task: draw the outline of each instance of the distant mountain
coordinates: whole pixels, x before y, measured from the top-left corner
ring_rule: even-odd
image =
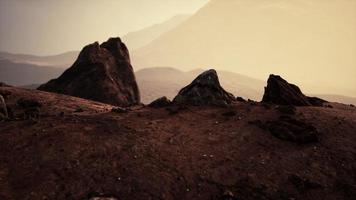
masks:
[[[180,24],[184,21],[189,18],[189,15],[177,15],[166,21],[159,24],[156,24],[140,30],[139,31],[131,32],[124,36],[122,39],[124,41],[131,51],[138,49],[148,44],[159,37],[159,36],[168,31],[174,28]]]
[[[72,52],[67,52],[62,54],[50,56],[40,56],[21,54],[15,54],[4,52],[0,52],[0,59],[3,59],[11,61],[13,63],[21,63],[25,64],[41,66],[52,67],[66,68],[73,64],[73,63],[78,55],[79,52],[75,51],[70,51]]]
[[[139,68],[166,66],[175,67],[184,70],[189,70],[203,66],[214,66],[218,69],[238,72],[246,75],[263,79],[272,73],[279,74],[291,81],[303,87],[306,92],[325,93],[329,92],[343,94],[356,93],[355,67],[356,63],[355,57],[356,53],[356,17],[355,13],[356,1],[342,0],[321,1],[317,0],[270,0],[266,1],[252,0],[212,0],[201,9],[174,29],[165,33],[149,44],[131,53],[134,67]],[[308,85],[318,85],[318,92]]]
[[[157,38],[162,34],[176,27],[177,26],[189,17],[189,15],[177,15],[164,22],[150,26],[138,31],[129,33],[127,35],[123,36],[122,40],[126,43],[130,51],[132,51],[142,47],[148,44]],[[72,51],[50,56],[40,56],[25,54],[16,54],[5,52],[0,52],[0,59],[5,59],[10,61],[13,63],[25,63],[23,64],[51,67],[58,67],[66,69],[72,65],[76,59],[79,54],[79,51]]]
[[[16,63],[8,60],[0,59],[0,81],[6,83],[10,85],[15,85],[19,86],[24,85],[38,84],[46,82],[50,79],[58,77],[64,70],[63,68],[45,66],[41,66],[33,64],[20,63]]]
[[[136,78],[141,92],[142,102],[148,103],[161,96],[166,96],[171,99],[176,96],[180,89],[191,82],[198,75],[204,71],[203,69],[198,69],[191,71],[186,72],[171,68],[165,67],[167,68],[149,68],[140,70],[136,72]],[[260,100],[262,96],[265,83],[264,81],[256,79],[246,76],[239,74],[226,71],[218,71],[218,75],[222,86],[229,92],[233,93],[234,95],[252,99],[256,100]]]

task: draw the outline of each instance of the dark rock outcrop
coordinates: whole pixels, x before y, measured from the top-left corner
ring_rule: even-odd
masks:
[[[316,128],[310,124],[307,123],[300,120],[295,119],[289,116],[280,116],[278,120],[273,121],[261,122],[259,121],[255,123],[258,126],[263,129],[267,130],[274,136],[282,140],[284,140],[297,143],[299,144],[303,144],[314,143],[319,141],[318,136],[318,132]]]
[[[165,96],[164,96],[162,97],[161,97],[155,100],[148,105],[149,107],[158,108],[169,106],[172,102]]]
[[[248,101],[243,98],[241,97],[236,97],[236,101],[241,102],[246,102]]]
[[[37,89],[46,91],[65,94],[92,100],[124,107],[139,104],[140,102],[140,96],[134,73],[130,61],[129,52],[125,44],[121,42],[121,38],[111,38],[106,42],[105,42],[100,45],[96,42],[83,48],[74,64],[68,69],[58,78],[52,80],[41,86]]]
[[[213,69],[211,69],[206,71],[201,74],[190,84],[179,91],[178,95],[174,98],[173,103],[177,104],[200,105],[219,105],[217,106],[227,105],[234,101],[235,101],[235,97],[231,94],[225,91],[221,86],[218,77],[217,72]]]
[[[265,90],[262,102],[266,102],[271,103],[282,105],[307,106],[322,106],[322,104],[327,101],[314,97],[309,97],[303,94],[300,89],[296,85],[288,83],[288,82],[279,76],[271,74],[267,82],[267,87],[265,87]]]

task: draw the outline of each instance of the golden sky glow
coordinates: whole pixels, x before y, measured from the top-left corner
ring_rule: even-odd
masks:
[[[84,45],[96,41],[103,41],[112,36],[122,36],[131,31],[138,30],[150,25],[164,21],[178,14],[184,14],[193,13],[207,2],[207,0],[0,0],[0,50],[15,53],[24,53],[42,55],[54,54],[61,53],[72,50],[80,50]]]

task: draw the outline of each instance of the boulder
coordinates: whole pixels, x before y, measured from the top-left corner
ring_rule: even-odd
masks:
[[[197,77],[192,83],[180,90],[176,97],[172,100],[174,104],[197,105],[216,105],[220,106],[227,105],[234,101],[235,101],[235,97],[230,93],[226,92],[221,86],[218,77],[217,73],[213,68],[204,72]]]
[[[169,106],[172,102],[165,96],[161,97],[155,100],[148,105],[149,107],[158,108],[165,107]]]
[[[111,38],[100,45],[96,42],[83,48],[74,64],[62,74],[59,78],[51,80],[38,88],[40,90],[64,94],[92,100],[110,104],[117,106],[125,107],[138,104],[140,103],[140,96],[134,73],[131,64],[128,50],[126,46],[121,40],[120,38]]]
[[[298,86],[289,83],[278,75],[273,75],[273,74],[269,76],[267,83],[267,87],[265,87],[265,91],[263,97],[262,102],[272,103],[282,105],[306,106],[322,106],[322,102],[323,103],[327,101],[314,97],[309,97],[303,94],[299,88]]]

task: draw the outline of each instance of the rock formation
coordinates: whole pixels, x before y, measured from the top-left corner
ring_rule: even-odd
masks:
[[[133,69],[130,63],[130,59],[128,50],[125,44],[121,42],[121,38],[111,38],[100,45],[96,42],[83,48],[74,64],[68,69],[58,78],[52,80],[41,86],[37,89],[46,91],[65,94],[101,102],[124,107],[134,105],[140,103],[140,96]]]
[[[155,108],[159,108],[168,106],[172,103],[171,102],[166,96],[162,96],[164,97],[161,97],[151,102],[148,106]]]
[[[322,104],[327,101],[314,97],[309,97],[303,94],[299,88],[298,86],[289,83],[278,75],[275,75],[271,74],[267,82],[267,87],[265,87],[265,90],[262,102],[271,103],[282,105],[306,106],[322,106]]]
[[[211,69],[206,71],[201,74],[190,84],[179,91],[178,95],[174,98],[173,103],[178,104],[201,105],[226,105],[230,103],[235,100],[234,96],[223,89],[220,84],[217,73],[214,69]]]

